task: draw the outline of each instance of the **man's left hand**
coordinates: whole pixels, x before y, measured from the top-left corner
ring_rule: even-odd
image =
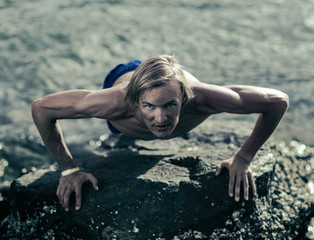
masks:
[[[235,201],[239,201],[240,197],[240,190],[242,184],[243,186],[244,200],[248,200],[249,198],[249,185],[251,185],[252,189],[253,195],[256,196],[256,188],[253,176],[252,175],[252,171],[249,163],[244,161],[239,158],[235,157],[235,158],[228,159],[223,161],[218,165],[216,167],[216,176],[218,176],[223,168],[227,168],[229,172],[229,196],[232,197],[234,196]]]

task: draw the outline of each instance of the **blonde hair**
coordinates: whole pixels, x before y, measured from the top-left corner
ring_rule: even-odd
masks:
[[[139,103],[140,97],[147,91],[152,89],[156,87],[167,85],[171,81],[177,81],[180,87],[182,95],[182,104],[184,104],[193,98],[193,93],[190,87],[187,83],[182,67],[174,56],[166,55],[157,55],[152,57],[151,57],[141,63],[141,65],[137,68],[133,74],[127,87],[126,95],[126,99],[133,103]]]

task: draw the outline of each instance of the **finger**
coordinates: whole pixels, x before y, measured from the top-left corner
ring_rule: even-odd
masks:
[[[239,201],[240,197],[239,198],[240,193],[241,183],[241,176],[238,175],[236,178],[235,193],[235,201]]]
[[[61,205],[64,205],[63,198],[64,198],[64,194],[66,190],[66,188],[62,186],[59,185],[57,192],[57,194],[59,201]]]
[[[75,209],[78,210],[81,208],[81,195],[82,197],[81,192],[81,188],[79,185],[78,188],[77,186],[75,190],[76,194],[76,204]]]
[[[248,195],[248,187],[249,189],[248,180],[248,176],[246,175],[244,175],[242,180],[243,184],[244,200],[248,200],[249,196]]]
[[[216,168],[216,176],[218,176],[219,175],[221,171],[221,167],[217,165]]]
[[[249,182],[252,188],[253,197],[254,196],[256,196],[257,195],[255,182],[253,177],[251,172],[250,174],[249,172],[248,176],[249,178]]]
[[[60,191],[61,189],[60,184],[57,189],[56,194],[60,202]]]
[[[89,173],[88,178],[91,182],[95,190],[98,191],[99,190],[98,185],[98,181],[91,173],[90,175]]]
[[[229,191],[228,189],[229,193],[229,196],[232,197],[233,197],[234,183],[235,179],[235,175],[231,174],[229,174]]]
[[[65,193],[64,196],[63,200],[64,204],[63,206],[65,209],[65,211],[68,211],[69,210],[69,206],[70,198],[72,191],[70,188],[68,188]]]
[[[221,170],[221,169],[225,168],[229,169],[229,164],[226,162],[222,162],[216,166],[216,176],[218,176],[220,174]]]

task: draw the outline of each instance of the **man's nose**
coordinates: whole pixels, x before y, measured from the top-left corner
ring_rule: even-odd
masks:
[[[165,111],[163,109],[159,108],[157,108],[155,112],[155,121],[158,123],[163,123],[167,120],[167,116]]]

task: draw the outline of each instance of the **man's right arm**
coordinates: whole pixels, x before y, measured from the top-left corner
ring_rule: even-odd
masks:
[[[43,140],[48,150],[52,155],[63,171],[77,167],[70,152],[65,143],[60,126],[57,119],[65,119],[86,118],[93,117],[93,112],[98,111],[92,106],[97,106],[98,99],[101,98],[101,94],[97,94],[93,91],[79,90],[73,90],[49,95],[34,101],[32,105],[32,113],[34,121]],[[61,177],[57,193],[60,202],[64,207],[66,211],[69,209],[69,200],[72,192],[76,192],[76,209],[78,210],[81,205],[81,190],[82,184],[86,181],[91,181],[95,189],[98,190],[96,178],[93,175],[81,172],[77,172],[64,177]]]
[[[61,129],[57,119],[63,119],[89,117],[81,113],[77,112],[76,108],[76,104],[90,92],[86,91],[70,91],[66,92],[58,93],[46,96],[40,99],[34,101],[32,105],[32,111],[33,119],[44,142],[47,148],[59,165],[62,171],[76,167],[76,166],[68,149],[65,144]]]

